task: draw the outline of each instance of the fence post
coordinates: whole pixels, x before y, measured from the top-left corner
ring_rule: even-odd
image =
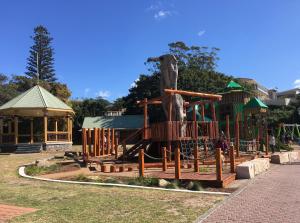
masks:
[[[115,159],[118,159],[118,139],[116,136],[115,141],[114,149],[115,151]]]
[[[103,156],[104,154],[105,156],[105,130],[106,129],[102,128],[101,135],[101,140],[102,146],[101,144],[102,150],[103,151],[101,151]]]
[[[107,154],[110,155],[111,153],[111,149],[110,151],[111,147],[110,149],[111,143],[111,131],[109,127],[107,130]]]
[[[86,150],[86,130],[84,127],[82,130],[82,152],[84,155],[85,156],[87,151]]]
[[[111,152],[112,154],[114,150],[115,138],[115,132],[114,128],[112,128],[111,141]]]
[[[265,142],[266,149],[265,154],[268,155],[269,151],[269,138],[268,129],[266,129],[266,138],[265,136],[266,144]]]
[[[94,133],[93,131],[94,135],[93,150],[94,156],[97,156],[98,153],[97,148],[97,128],[95,128],[93,129]]]
[[[217,181],[222,181],[222,165],[221,152],[221,148],[216,148],[216,175]]]
[[[166,171],[167,169],[167,154],[166,147],[164,147],[162,148],[163,152],[162,150],[163,160],[162,158],[163,164],[163,171]]]
[[[144,177],[144,149],[140,149],[139,152],[139,175],[140,177]]]
[[[235,161],[234,150],[234,146],[230,146],[230,167],[231,173],[235,173]]]
[[[194,147],[194,172],[199,172],[199,156],[197,143]]]
[[[88,137],[87,138],[89,150],[88,153],[91,154],[92,146],[91,137],[92,137],[91,133],[91,129],[89,127],[88,132]]]
[[[181,168],[180,153],[180,148],[177,147],[175,150],[175,179],[179,180],[181,177]]]

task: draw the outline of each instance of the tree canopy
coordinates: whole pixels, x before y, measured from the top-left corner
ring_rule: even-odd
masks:
[[[31,78],[36,79],[38,74],[39,79],[45,81],[52,82],[56,81],[54,66],[53,49],[51,43],[53,39],[48,31],[46,27],[40,25],[34,28],[34,36],[31,36],[32,40],[33,40],[33,44],[30,48],[29,54],[30,54],[27,60],[28,62],[26,75]]]

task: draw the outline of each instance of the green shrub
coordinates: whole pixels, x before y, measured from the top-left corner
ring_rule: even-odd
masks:
[[[158,186],[158,179],[145,177],[137,177],[139,178],[132,179],[128,181],[128,184],[131,185],[148,186]]]
[[[204,189],[203,188],[200,182],[195,181],[194,180],[193,185],[190,190],[196,191],[200,191]]]
[[[93,181],[92,180],[88,178],[84,175],[82,174],[80,174],[74,178],[74,181],[89,182]]]
[[[61,166],[62,165],[54,164],[48,167],[40,167],[33,165],[27,166],[25,169],[25,173],[28,175],[33,176],[37,175],[46,174],[57,172],[60,170]]]

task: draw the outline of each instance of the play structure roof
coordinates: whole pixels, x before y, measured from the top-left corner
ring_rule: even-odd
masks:
[[[143,125],[144,119],[143,115],[124,115],[122,116],[107,116],[89,117],[85,117],[83,123],[82,128],[105,128],[124,129],[138,129],[143,128]]]
[[[259,108],[267,109],[268,107],[268,106],[264,104],[261,100],[255,97],[256,98],[251,98],[251,99],[244,107],[244,109],[248,109]]]
[[[24,109],[28,108],[35,109],[49,109],[47,108],[62,110],[69,111],[73,112],[72,108],[67,105],[59,99],[42,87],[38,85],[36,85],[18,96],[9,101],[0,107],[0,112],[1,110],[14,109]]]
[[[246,92],[244,88],[239,84],[236,82],[232,80],[231,80],[220,94],[225,94],[233,92],[240,92],[244,91]]]

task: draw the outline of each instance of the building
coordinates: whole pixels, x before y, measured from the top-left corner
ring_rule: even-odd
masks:
[[[35,147],[38,151],[43,148],[44,150],[53,149],[69,149],[72,145],[72,121],[74,113],[71,107],[70,107],[45,89],[38,85],[37,85],[9,101],[0,107],[0,145],[1,151],[6,151],[8,152],[22,150],[30,151]]]
[[[257,82],[256,80],[248,78],[236,78],[236,79],[239,83],[248,85],[252,87],[254,91],[255,95],[255,97],[259,98],[260,100],[264,101],[269,99],[269,90],[265,87]]]
[[[293,103],[297,102],[298,98],[298,97],[300,94],[300,88],[295,88],[293,89],[280,92],[275,92],[275,97],[274,94],[272,98],[271,96],[270,99],[265,101],[267,105],[278,106],[287,106]]]

